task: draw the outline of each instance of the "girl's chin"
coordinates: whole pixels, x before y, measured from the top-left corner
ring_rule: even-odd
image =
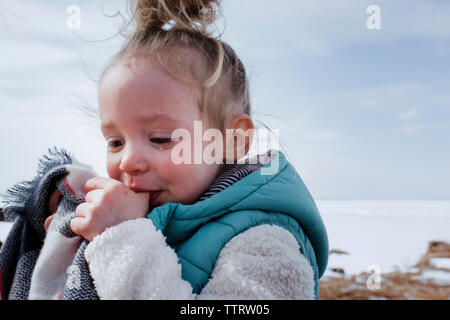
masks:
[[[176,200],[170,197],[167,197],[167,191],[163,191],[154,199],[150,199],[149,210],[150,213],[154,208],[164,205],[164,204],[173,202],[176,203],[180,203],[186,205],[191,205],[196,203],[198,198],[199,197],[195,197],[195,199],[180,199]]]
[[[161,191],[156,197],[150,198],[150,202],[149,205],[150,211],[154,209],[156,207],[164,205],[165,203],[172,202],[176,202],[178,201],[168,199],[167,195],[167,191]]]

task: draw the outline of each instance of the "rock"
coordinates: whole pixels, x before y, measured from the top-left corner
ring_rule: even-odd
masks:
[[[344,274],[345,274],[345,272],[343,268],[331,268],[332,271],[337,273]]]
[[[431,241],[429,244],[427,251],[415,266],[415,267],[422,268],[430,268],[434,267],[430,264],[430,259],[433,258],[450,258],[450,243],[448,243],[440,241]]]
[[[348,255],[349,253],[342,250],[336,249],[331,249],[329,252],[330,256],[332,254],[343,254]]]

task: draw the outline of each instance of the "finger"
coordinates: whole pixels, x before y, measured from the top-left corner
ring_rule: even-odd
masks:
[[[150,199],[150,192],[138,192],[140,193],[136,193],[138,197],[140,197],[143,201],[148,202]]]
[[[49,216],[48,216],[45,221],[44,224],[44,229],[47,230],[54,216],[54,214],[53,214]]]
[[[76,207],[75,214],[76,212],[76,217],[85,218],[88,216],[92,206],[91,205],[90,203],[85,202],[80,204]]]
[[[70,222],[70,227],[73,232],[78,235],[83,236],[83,232],[85,228],[86,223],[86,219],[85,218],[75,217],[77,218],[73,218]]]
[[[144,208],[145,212],[144,213],[146,216],[149,212],[150,206],[150,192],[138,192],[137,195],[145,206]]]
[[[93,202],[103,193],[103,190],[101,189],[96,189],[88,192],[85,196],[85,201],[88,202],[92,203]]]
[[[102,189],[104,188],[112,182],[114,180],[104,177],[94,177],[86,181],[83,187],[83,192],[86,193],[87,193],[92,190],[97,189]]]

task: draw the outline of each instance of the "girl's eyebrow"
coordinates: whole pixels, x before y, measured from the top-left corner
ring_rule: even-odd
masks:
[[[157,121],[162,121],[167,123],[168,122],[176,124],[180,123],[180,121],[172,118],[166,114],[153,114],[155,115],[141,117],[139,121],[141,122],[150,123]],[[104,123],[102,123],[101,128],[102,130],[106,129],[115,128],[116,126],[114,122],[112,121],[108,121]]]

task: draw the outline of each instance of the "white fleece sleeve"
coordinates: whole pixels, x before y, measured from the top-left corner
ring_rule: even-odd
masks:
[[[167,245],[161,231],[157,231],[151,220],[147,218],[140,218],[123,222],[115,226],[108,228],[101,234],[97,236],[90,242],[85,251],[85,256],[98,294],[101,299],[112,300],[117,299],[124,300],[131,299],[135,300],[194,299],[191,284],[181,278],[181,266],[174,250]]]
[[[309,263],[300,252],[298,244],[292,234],[281,227],[265,225],[252,228],[231,239],[220,252],[210,279],[199,295],[193,294],[191,285],[181,277],[181,266],[174,250],[167,245],[161,232],[157,231],[150,219],[143,218],[127,221],[107,229],[100,235],[96,236],[86,249],[85,255],[98,294],[101,299],[183,299],[187,300],[194,299],[314,299],[314,280],[313,271]]]
[[[300,248],[294,236],[287,230],[278,226],[270,225],[261,225],[249,229],[231,239],[220,252],[211,278],[196,299],[236,299],[240,300],[251,299],[314,299],[314,272],[309,262],[300,252]]]

